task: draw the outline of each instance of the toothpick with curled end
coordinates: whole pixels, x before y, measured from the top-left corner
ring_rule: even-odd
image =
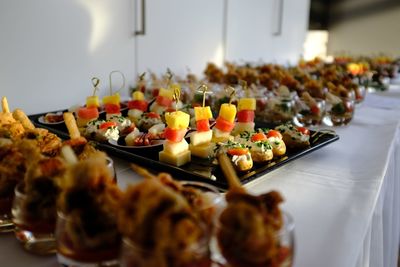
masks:
[[[224,174],[224,175],[228,182],[229,186],[229,191],[232,192],[245,192],[245,190],[242,185],[233,166],[231,161],[224,150],[220,148],[217,152],[217,158],[221,169]]]
[[[203,94],[203,98],[202,107],[205,107],[206,94],[211,94],[212,92],[207,90],[209,90],[209,89],[207,85],[204,84],[200,85],[197,89],[197,91]]]
[[[231,106],[234,96],[236,95],[236,91],[234,87],[230,86],[226,86],[228,87],[225,87],[225,91],[228,93],[229,93],[229,103]],[[229,90],[231,90],[230,94],[229,91]]]
[[[239,80],[239,84],[242,86],[242,90],[245,92],[245,96],[248,97],[250,97],[250,94],[249,90],[250,92],[247,82],[244,80]]]
[[[109,85],[110,95],[113,95],[112,90],[112,75],[115,73],[119,73],[121,75],[122,79],[122,86],[115,92],[117,93],[125,87],[125,78],[124,74],[120,71],[116,70],[112,71],[111,71],[109,75]]]
[[[91,80],[92,84],[94,89],[93,90],[92,96],[95,96],[97,91],[99,90],[98,87],[100,83],[100,79],[96,77],[93,77]]]
[[[4,95],[2,98],[2,107],[3,113],[10,113],[8,102],[6,97]]]
[[[175,108],[177,112],[178,108],[178,105],[181,94],[180,88],[177,85],[175,88],[174,86],[173,96],[173,100],[177,103],[175,104],[176,106]]]
[[[139,77],[139,82],[143,81],[146,74],[146,72],[143,72]]]
[[[173,75],[172,71],[168,68],[167,69],[167,87],[169,87],[171,83]]]

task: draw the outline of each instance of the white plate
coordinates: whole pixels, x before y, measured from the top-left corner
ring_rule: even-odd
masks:
[[[64,120],[57,122],[49,122],[45,121],[44,116],[45,118],[44,114],[42,117],[41,115],[38,119],[39,122],[43,124],[52,125],[56,125],[64,123]]]
[[[155,147],[162,146],[165,140],[161,140],[161,139],[154,140],[152,145],[144,146],[132,146],[122,145],[118,144],[118,141],[111,139],[109,139],[108,142],[112,145],[119,148],[130,149],[136,150],[137,149],[144,149],[153,148]]]

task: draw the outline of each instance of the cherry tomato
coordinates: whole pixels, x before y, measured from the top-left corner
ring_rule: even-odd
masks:
[[[255,114],[253,110],[242,110],[237,113],[237,118],[238,122],[253,122],[254,120]]]
[[[267,136],[263,133],[259,132],[261,133],[257,133],[251,136],[251,140],[252,142],[263,141],[267,139]]]
[[[146,101],[142,100],[133,100],[128,102],[128,108],[131,109],[137,109],[142,111],[146,111],[148,106],[148,103]]]
[[[172,103],[173,102],[170,98],[162,96],[157,96],[156,101],[157,104],[161,106],[169,107]]]
[[[104,122],[106,123],[102,123],[100,126],[100,129],[108,129],[108,128],[117,126],[117,123],[115,122]]]
[[[187,131],[186,129],[176,130],[177,129],[172,129],[168,127],[164,130],[165,139],[166,139],[172,142],[181,142],[184,137]]]
[[[204,120],[200,120],[196,121],[196,127],[198,132],[206,131],[210,130],[209,120],[207,119],[202,119]]]
[[[234,127],[234,123],[232,123],[226,120],[221,117],[219,117],[216,119],[216,123],[215,127],[224,132],[231,132]]]
[[[320,108],[318,106],[314,105],[315,106],[312,106],[310,110],[311,112],[311,113],[315,114],[319,114],[320,112]]]
[[[306,135],[310,135],[310,131],[305,127],[297,127],[297,130],[303,134]]]
[[[160,115],[158,113],[154,112],[148,112],[150,113],[146,113],[146,116],[150,118],[155,118],[160,119]]]
[[[239,148],[234,148],[228,149],[227,153],[231,155],[235,155],[239,156],[244,155],[248,153],[248,149],[247,148],[243,148],[237,147]]]
[[[90,119],[97,118],[99,115],[97,107],[92,107],[88,108],[82,107],[83,108],[79,108],[77,113],[78,117],[79,117],[83,119]]]
[[[282,139],[282,135],[279,131],[275,130],[269,130],[267,136],[267,138],[273,137],[277,138]]]
[[[121,113],[120,112],[120,107],[119,105],[111,104],[105,104],[105,107],[106,113],[111,114]]]

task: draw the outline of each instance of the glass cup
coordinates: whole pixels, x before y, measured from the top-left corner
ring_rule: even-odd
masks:
[[[250,266],[255,267],[269,266],[284,267],[291,267],[293,264],[295,249],[295,242],[294,231],[295,227],[293,219],[287,212],[282,212],[283,224],[280,230],[277,232],[272,241],[277,246],[273,247],[274,253],[274,257],[267,262],[258,263],[245,261],[241,260],[240,251],[236,248],[236,244],[229,242],[229,246],[226,250],[221,247],[224,241],[220,241],[222,237],[221,232],[224,231],[225,236],[232,237],[240,235],[240,229],[236,229],[231,233],[225,231],[227,230],[216,227],[216,234],[212,240],[211,245],[213,252],[212,258],[213,262],[222,267],[246,267]],[[257,242],[261,242],[257,238],[251,241],[254,242],[254,246],[250,246],[250,251],[256,246]],[[272,249],[269,251],[265,251],[265,256],[271,253]],[[252,258],[247,255],[247,259]],[[235,238],[229,238],[235,241]],[[228,250],[232,249],[232,251]],[[257,253],[258,256],[259,251]]]
[[[12,193],[11,195],[2,197],[0,199],[0,233],[12,232],[14,229],[14,225],[12,221],[11,210],[13,200],[14,196]]]
[[[113,178],[113,181],[116,185],[117,183],[117,177],[115,168],[113,160],[109,157],[106,157],[106,163],[107,167],[111,174]]]
[[[291,97],[289,98],[277,96],[272,96],[274,97],[269,98],[267,102],[265,118],[265,122],[272,124],[280,124],[292,121],[295,115],[295,100]]]
[[[36,254],[44,255],[48,254],[52,254],[56,252],[56,246],[54,234],[55,226],[55,207],[56,199],[51,196],[47,199],[43,198],[43,199],[34,198],[26,194],[24,189],[25,185],[22,181],[15,187],[15,195],[12,206],[12,219],[16,229],[14,230],[16,238],[20,241],[25,249]]]
[[[165,246],[159,249],[159,250],[144,248],[140,245],[136,244],[127,238],[124,238],[122,244],[122,249],[120,262],[122,267],[156,267],[163,266],[186,267],[212,267],[211,255],[209,247],[208,238],[205,238],[183,249],[173,249]]]
[[[348,124],[352,119],[354,115],[355,106],[355,102],[354,98],[340,98],[341,100],[342,101],[334,104],[331,103],[327,104],[327,120],[324,120],[325,124],[329,126],[343,126]]]
[[[363,85],[359,85],[355,90],[354,88],[355,94],[355,103],[358,104],[362,102],[365,98],[367,92],[367,88]]]
[[[119,238],[115,237],[112,232],[110,236],[107,233],[103,235],[106,241],[102,240],[100,236],[88,236],[88,233],[83,233],[80,226],[81,222],[79,216],[72,217],[58,212],[56,231],[57,253],[58,262],[63,266],[95,267],[100,266],[115,267],[119,266],[119,262],[118,257],[120,250]],[[90,241],[83,241],[84,236],[91,239]],[[93,229],[97,226],[93,225]],[[81,242],[77,241],[78,238]]]
[[[296,120],[296,124],[298,124],[301,126],[317,126],[321,124],[323,119],[325,115],[326,105],[325,100],[317,98],[313,98],[316,102],[316,106],[310,107],[300,99],[297,102],[297,108],[298,112],[297,112],[295,120]]]

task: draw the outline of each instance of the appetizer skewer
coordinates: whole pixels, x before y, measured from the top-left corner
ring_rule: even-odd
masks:
[[[230,96],[230,100],[229,103],[225,103],[220,106],[220,109],[218,118],[216,119],[216,123],[214,128],[213,129],[213,141],[216,143],[221,142],[225,142],[229,140],[233,140],[233,136],[230,134],[233,129],[235,125],[234,122],[236,114],[236,106],[232,104],[233,97],[235,93],[235,92],[234,88],[230,87],[232,91]]]

